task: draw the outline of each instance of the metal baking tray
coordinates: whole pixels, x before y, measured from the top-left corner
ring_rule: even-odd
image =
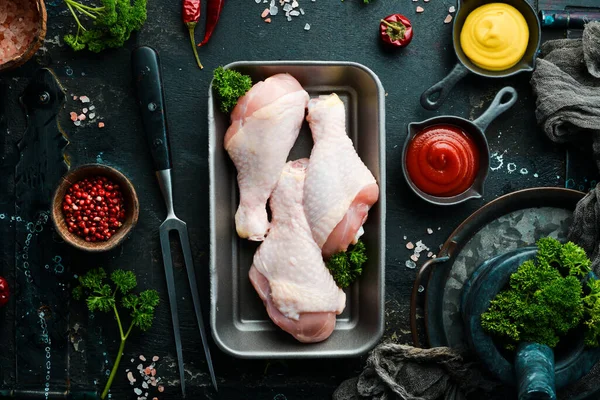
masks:
[[[243,358],[283,358],[348,357],[360,355],[371,349],[381,338],[384,328],[384,295],[386,182],[385,177],[385,119],[384,90],[378,77],[369,69],[357,63],[308,61],[242,62],[231,63],[225,67],[251,76],[254,83],[278,73],[288,73],[295,77],[312,97],[336,92],[345,104],[347,115],[347,130],[359,155],[374,175],[380,187],[380,199],[370,211],[363,238],[367,247],[368,257],[362,277],[347,290],[346,310],[338,316],[335,330],[326,341],[314,344],[302,344],[276,326],[269,318],[263,304],[249,281],[248,272],[258,243],[240,239],[236,234],[234,219],[239,200],[235,168],[223,146],[224,135],[229,125],[229,117],[220,112],[211,87],[209,93],[210,240],[211,308],[211,327],[213,339],[224,352]],[[296,144],[289,155],[290,160],[309,156],[312,145],[311,133],[305,121]]]

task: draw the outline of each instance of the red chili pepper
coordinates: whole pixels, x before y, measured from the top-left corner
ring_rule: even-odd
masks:
[[[386,43],[396,47],[405,47],[411,42],[413,35],[413,30],[411,22],[404,16],[400,14],[393,14],[388,16],[380,21],[380,35],[382,40]]]
[[[4,306],[9,300],[10,296],[10,290],[7,282],[4,278],[0,276],[0,307]]]
[[[198,65],[202,70],[203,68],[197,52],[194,35],[195,33],[195,28],[200,18],[201,9],[201,5],[200,0],[183,0],[183,21],[188,29],[193,50]]]
[[[221,11],[222,11],[225,1],[226,0],[208,0],[207,9],[207,17],[205,35],[203,41],[197,46],[202,46],[206,44],[210,39],[215,28],[219,20]]]

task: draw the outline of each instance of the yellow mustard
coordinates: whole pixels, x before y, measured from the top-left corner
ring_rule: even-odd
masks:
[[[513,6],[503,3],[489,3],[473,10],[466,19],[460,35],[460,41],[461,47],[466,56],[475,64],[481,68],[492,71],[500,71],[508,69],[518,63],[522,58],[526,50],[529,39],[529,31],[527,23],[522,14]]]

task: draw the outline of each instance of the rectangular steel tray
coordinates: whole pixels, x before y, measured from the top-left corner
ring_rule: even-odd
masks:
[[[289,73],[298,80],[312,97],[336,92],[345,104],[347,113],[347,129],[359,155],[374,175],[380,187],[380,199],[370,211],[363,238],[367,246],[368,258],[362,277],[348,289],[346,310],[338,316],[335,331],[325,342],[314,344],[301,344],[271,322],[261,301],[249,281],[248,273],[257,244],[238,237],[233,223],[239,199],[235,168],[223,146],[224,135],[229,125],[229,117],[220,112],[210,87],[209,95],[210,236],[211,310],[211,328],[213,338],[222,350],[234,356],[245,358],[284,358],[347,357],[360,355],[371,349],[384,333],[385,211],[386,207],[385,186],[385,119],[384,90],[378,78],[371,70],[357,63],[344,62],[294,61],[271,62],[236,62],[225,66],[251,76],[254,83],[278,73]],[[289,160],[309,156],[312,145],[311,133],[305,121],[297,142],[291,152]]]

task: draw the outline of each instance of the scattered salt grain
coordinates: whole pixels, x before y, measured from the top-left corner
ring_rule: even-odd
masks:
[[[310,24],[307,23],[304,28],[304,30],[309,31],[311,27]]]
[[[78,117],[78,118],[80,121],[84,121],[86,119],[86,115],[84,114],[80,114]]]
[[[432,252],[428,252],[427,257],[430,258],[432,257],[433,253]]]
[[[299,14],[299,11],[293,10],[295,11],[291,11],[290,14],[292,16],[299,16],[300,12]]]
[[[89,116],[90,119],[94,119],[96,115],[95,113],[90,113]]]
[[[80,120],[76,120],[75,122],[74,120],[74,125],[77,126],[81,126],[81,122]]]
[[[260,2],[261,4],[261,0],[255,0],[255,3],[259,4]]]
[[[415,269],[416,267],[416,263],[410,260],[408,260],[405,262],[405,266],[410,269]]]
[[[99,128],[101,129],[105,127],[105,123],[103,122],[99,122],[98,124],[98,128]]]
[[[144,389],[148,389],[149,387],[147,382],[142,382],[142,388]]]
[[[156,362],[160,359],[159,358],[158,356],[154,356],[152,359],[153,362]]]
[[[261,15],[261,18],[264,18],[268,16],[270,12],[271,11],[268,8],[264,9],[264,10]]]
[[[454,13],[456,10],[457,9],[453,6],[452,6],[450,7],[449,8],[449,13]]]
[[[95,109],[95,107],[96,106],[92,105],[90,106],[89,107],[90,112],[91,111]]]
[[[263,22],[270,23],[272,22],[271,18],[267,18],[264,20],[265,21]]]
[[[283,10],[286,12],[290,11],[292,10],[292,6],[290,4],[286,4],[283,6]]]
[[[292,8],[297,8],[299,5],[297,1],[295,0],[292,2]]]
[[[420,6],[419,5],[416,9],[417,14],[418,13],[422,13],[424,10],[424,8]]]
[[[142,390],[138,388],[135,388],[134,391],[135,394],[139,396],[140,395],[142,394]]]
[[[143,365],[140,363],[136,368],[136,369],[141,370],[143,370]]]
[[[77,121],[77,117],[78,117],[77,113],[73,112],[71,112],[70,115],[70,119],[73,121]]]
[[[304,8],[300,8],[299,10],[301,14],[301,15],[305,15],[305,13],[303,9]]]
[[[451,22],[453,17],[451,16],[453,15],[448,14],[444,20],[444,23],[447,24]]]
[[[127,374],[127,378],[132,386],[135,381],[136,383],[136,379],[133,377],[133,373],[132,372],[128,372]]]
[[[409,242],[406,244],[406,248],[410,250],[414,249],[415,246],[414,245],[412,242]]]
[[[434,231],[430,228],[427,228],[427,233],[431,235],[433,232]]]
[[[131,358],[130,362],[133,363],[134,362],[134,358]]]
[[[406,240],[407,238],[407,236],[403,236],[403,239]]]
[[[88,108],[83,108],[82,112],[85,114],[88,112]]]
[[[83,103],[89,103],[90,101],[89,97],[85,96],[82,96],[78,99]]]
[[[411,260],[415,262],[418,261],[419,257],[419,255],[420,254],[416,253],[410,256]]]
[[[289,23],[292,19],[292,17],[288,15],[287,18],[287,20]]]
[[[278,14],[278,10],[279,10],[277,6],[271,6],[269,10],[271,15],[274,16]]]
[[[146,361],[146,358],[142,355],[141,356],[140,354],[139,359],[144,362]]]
[[[418,290],[419,293],[423,292],[425,289],[422,285],[419,285]]]

